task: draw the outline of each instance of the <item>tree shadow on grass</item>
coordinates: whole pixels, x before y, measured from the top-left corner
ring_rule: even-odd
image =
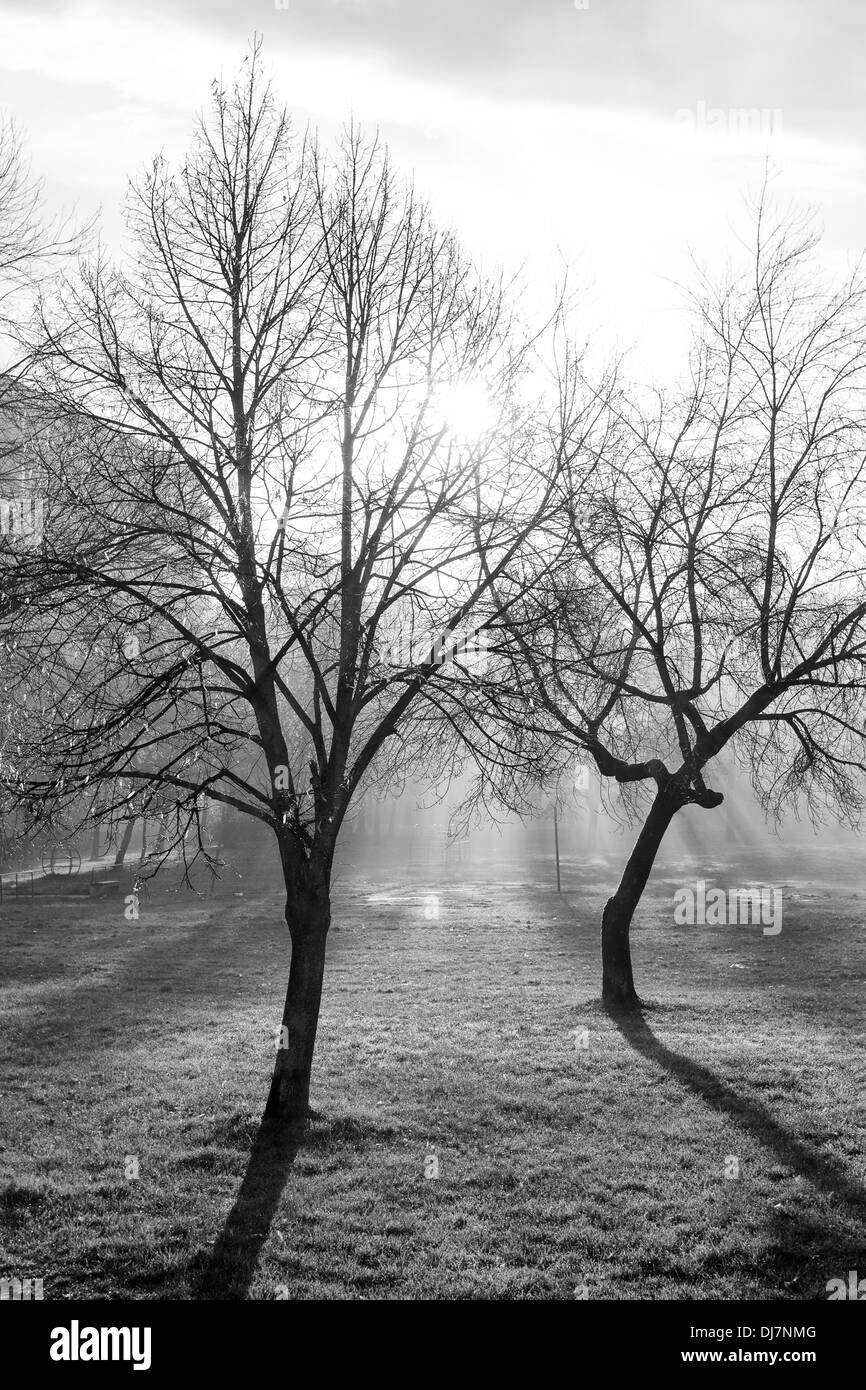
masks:
[[[306,1129],[303,1123],[285,1124],[263,1121],[257,1133],[244,1179],[231,1212],[193,1287],[191,1298],[205,1300],[241,1300],[247,1297],[257,1265],[297,1152],[304,1143]]]
[[[622,1010],[606,1006],[606,1011],[628,1044],[641,1055],[663,1067],[712,1108],[730,1117],[776,1156],[779,1161],[798,1173],[816,1188],[844,1202],[861,1223],[866,1217],[866,1190],[851,1178],[841,1163],[820,1153],[794,1136],[778,1122],[767,1108],[758,1102],[740,1095],[707,1067],[669,1048],[656,1037],[650,1028],[641,1009]]]

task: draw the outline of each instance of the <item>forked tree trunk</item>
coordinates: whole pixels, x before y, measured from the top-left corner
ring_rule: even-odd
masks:
[[[294,906],[286,909],[292,945],[288,984],[273,1076],[264,1114],[265,1120],[290,1124],[305,1120],[309,1114],[310,1081],[322,992],[327,936],[330,923],[330,898],[327,884],[299,895]]]
[[[634,986],[630,947],[630,928],[635,910],[645,887],[660,845],[674,815],[683,802],[659,790],[626,865],[617,892],[609,899],[604,909],[602,921],[602,958],[603,974],[602,997],[606,1003],[618,1008],[636,1008],[640,1002]]]

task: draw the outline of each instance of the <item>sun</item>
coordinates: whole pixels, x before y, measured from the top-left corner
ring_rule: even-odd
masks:
[[[440,409],[443,421],[449,433],[464,439],[477,439],[483,437],[493,426],[497,417],[495,405],[484,386],[476,382],[457,382],[443,389],[440,396]]]

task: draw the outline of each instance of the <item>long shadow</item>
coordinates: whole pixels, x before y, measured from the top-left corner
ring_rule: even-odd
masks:
[[[859,1219],[866,1217],[866,1190],[850,1178],[845,1168],[834,1159],[823,1156],[795,1137],[779,1123],[764,1105],[740,1095],[705,1066],[688,1057],[671,1050],[654,1035],[640,1009],[624,1010],[606,1007],[607,1013],[630,1046],[641,1055],[665,1068],[713,1109],[728,1115],[750,1132],[785,1164],[797,1171],[817,1188],[842,1199],[854,1209]]]
[[[229,1216],[193,1287],[191,1298],[207,1300],[227,1299],[240,1300],[247,1296],[259,1258],[296,1155],[304,1140],[303,1124],[281,1125],[263,1121],[256,1136],[245,1177]]]

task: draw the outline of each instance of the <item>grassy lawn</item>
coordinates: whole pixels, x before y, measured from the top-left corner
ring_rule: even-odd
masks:
[[[136,923],[124,920],[122,900],[4,906],[1,922],[3,1115],[0,1157],[0,1274],[43,1277],[45,1297],[458,1298],[824,1298],[827,1279],[866,1269],[862,1009],[864,895],[842,880],[829,892],[800,879],[786,886],[784,930],[774,938],[753,927],[674,927],[670,868],[654,876],[635,935],[635,977],[648,1005],[642,1017],[617,1025],[599,1005],[598,917],[612,877],[597,865],[569,870],[562,899],[499,865],[482,880],[395,882],[343,871],[337,890],[314,1087],[319,1118],[298,1153],[262,1154],[254,1147],[285,985],[286,938],[277,886],[230,883],[209,899],[154,884]]]

